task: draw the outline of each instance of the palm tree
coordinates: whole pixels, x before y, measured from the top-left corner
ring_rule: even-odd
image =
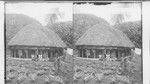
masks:
[[[47,21],[48,19],[47,23],[48,21],[48,24],[52,24],[56,22],[58,20],[63,17],[62,11],[61,13],[59,9],[60,8],[52,8],[52,14],[48,14],[46,18]]]

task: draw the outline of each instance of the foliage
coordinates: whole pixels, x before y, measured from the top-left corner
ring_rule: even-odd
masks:
[[[134,53],[133,57],[130,62],[129,60],[127,63],[127,68],[126,73],[133,78],[132,82],[134,83],[141,84],[142,80],[142,64],[141,66],[142,62],[142,56],[140,55],[136,55],[138,54]]]
[[[141,21],[137,21],[133,22],[127,22],[113,26],[116,28],[120,30],[126,34],[128,38],[132,41],[137,48],[142,48],[142,28]]]
[[[48,28],[52,30],[59,35],[60,38],[70,47],[72,47],[73,41],[72,36],[73,38],[73,34],[71,33],[72,31],[71,32],[72,28],[72,22],[70,21],[66,22],[57,22],[54,24],[47,25]]]
[[[54,67],[52,62],[44,61],[37,61],[25,60],[17,59],[7,58],[6,61],[7,65],[6,63],[6,83],[8,83],[8,80],[10,84],[19,84],[17,83],[22,84],[45,84],[46,82],[50,83],[51,81],[51,83],[58,82],[57,84],[62,84],[62,78],[57,75],[54,74]]]
[[[127,64],[127,68],[125,72],[126,73],[128,74],[121,74],[121,66],[119,61],[104,61],[83,59],[76,58],[75,61],[75,68],[74,66],[75,71],[74,80],[75,78],[76,82],[79,82],[80,79],[84,80],[88,82],[91,82],[91,80],[96,79],[95,81],[97,81],[96,83],[94,82],[92,83],[97,84],[142,84],[142,73],[141,60],[141,56],[138,55],[134,53],[133,59],[129,62],[128,60]],[[87,84],[89,83],[85,83]]]
[[[115,24],[119,24],[122,23],[125,19],[124,15],[122,14],[114,14],[113,16],[112,14],[111,20],[112,18],[112,22]]]
[[[129,18],[131,16],[127,13],[122,13],[124,14],[118,13],[120,14],[112,14],[111,18],[111,22],[114,24],[120,24],[124,22],[125,20],[125,18]]]
[[[63,17],[62,11],[61,13],[59,9],[59,8],[53,8],[52,11],[53,11],[52,14],[47,14],[46,19],[46,21],[48,22],[48,26],[50,24],[54,24],[58,19]]]

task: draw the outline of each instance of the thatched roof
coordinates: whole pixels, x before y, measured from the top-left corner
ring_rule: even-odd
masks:
[[[110,27],[110,25],[104,24],[98,24],[96,25],[95,25],[91,28],[86,31],[78,40],[76,43],[76,46],[85,45],[100,46],[108,46],[123,47],[134,47],[134,45],[128,38],[124,33],[114,28]]]
[[[21,29],[11,40],[8,44],[10,46],[18,45],[25,46],[39,46],[54,47],[66,47],[66,46],[63,42],[58,36],[59,35],[57,35],[51,30],[44,28],[43,27],[41,24],[35,23],[31,23],[33,24],[30,24]]]

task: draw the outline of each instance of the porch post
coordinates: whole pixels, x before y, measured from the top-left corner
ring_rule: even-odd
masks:
[[[85,56],[86,54],[86,58],[90,58],[89,57],[87,54],[87,50],[86,48],[84,52],[86,53]]]
[[[36,51],[36,55],[38,55],[38,48]]]
[[[130,57],[131,55],[130,60],[132,59],[134,55],[133,51],[135,51],[133,49],[129,49]]]
[[[78,53],[78,57],[80,57],[80,51],[81,53],[80,49],[77,49]]]
[[[47,59],[48,57],[48,50],[45,50],[46,56]]]
[[[96,57],[95,49],[92,49],[94,56],[95,59]]]
[[[40,54],[40,56],[41,54],[43,59],[43,50],[41,49]]]
[[[35,51],[35,57],[38,58],[38,47]]]
[[[119,50],[117,47],[117,54],[119,59],[120,59]]]
[[[84,53],[84,49],[82,49],[82,53],[81,57],[83,57]]]
[[[16,51],[15,49],[13,54],[15,54],[12,56],[16,57]]]
[[[125,56],[126,58],[128,51],[127,53],[127,48],[125,48]]]
[[[50,50],[50,58],[54,57],[53,56],[53,52],[54,51]]]
[[[19,58],[21,58],[20,51],[19,49],[18,52]]]
[[[27,59],[28,57],[28,50],[26,48],[25,53]]]
[[[9,57],[13,57],[13,50],[11,48],[10,53],[11,56]]]
[[[106,48],[104,48],[104,60],[106,57]]]

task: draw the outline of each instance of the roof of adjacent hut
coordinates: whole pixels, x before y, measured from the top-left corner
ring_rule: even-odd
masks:
[[[76,43],[76,46],[86,45],[99,46],[108,46],[123,47],[134,47],[134,45],[124,33],[116,29],[111,27],[110,25],[104,24],[97,24],[95,25],[89,29],[80,37]]]
[[[51,30],[43,27],[40,23],[34,23],[30,24],[24,27],[18,32],[17,33],[10,41],[8,44],[10,46],[20,45],[23,46],[39,46],[54,47],[66,47],[66,45],[56,33]]]

